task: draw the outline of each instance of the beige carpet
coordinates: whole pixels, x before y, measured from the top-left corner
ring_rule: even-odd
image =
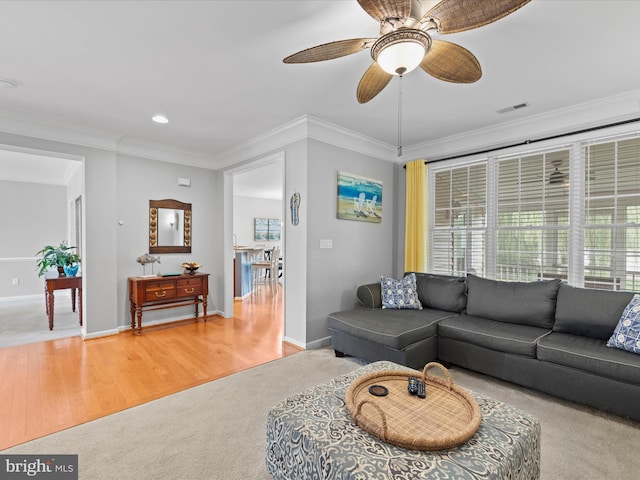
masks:
[[[362,363],[352,358],[336,359],[328,348],[300,353],[61,432],[3,451],[3,453],[78,454],[80,478],[88,480],[113,479],[237,479],[241,480],[268,479],[264,462],[265,428],[267,411],[274,405],[288,396],[358,367]],[[640,443],[640,423],[629,421],[564,402],[460,369],[452,369],[454,382],[520,408],[539,418],[542,424],[542,480],[622,480],[638,478],[640,463],[637,447]]]
[[[0,299],[0,347],[7,347],[81,335],[81,330],[78,311],[72,312],[70,290],[62,291],[54,291],[54,330],[49,330],[45,304],[44,293],[40,296],[30,296]]]

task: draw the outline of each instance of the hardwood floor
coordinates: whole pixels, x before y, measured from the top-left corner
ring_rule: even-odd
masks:
[[[252,298],[235,301],[235,317],[227,319],[217,316],[209,316],[207,322],[190,320],[167,326],[145,328],[141,336],[134,336],[128,331],[113,336],[84,341],[79,337],[75,337],[0,349],[0,450],[171,394],[300,351],[296,347],[282,342],[283,330],[283,292],[274,298],[262,292]]]

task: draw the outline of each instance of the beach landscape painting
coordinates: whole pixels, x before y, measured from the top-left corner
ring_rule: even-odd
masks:
[[[280,241],[281,237],[281,223],[280,219],[258,218],[254,218],[254,241]]]
[[[382,219],[382,203],[383,183],[382,181],[345,172],[338,172],[337,183],[337,217],[341,219],[361,221],[376,223],[381,223]]]

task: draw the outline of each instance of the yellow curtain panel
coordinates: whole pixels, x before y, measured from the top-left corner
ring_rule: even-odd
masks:
[[[428,268],[428,190],[427,174],[428,168],[424,160],[417,160],[406,164],[406,215],[405,238],[405,272],[411,271],[426,272]]]

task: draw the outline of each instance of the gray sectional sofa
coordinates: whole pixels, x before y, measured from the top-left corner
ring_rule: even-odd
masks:
[[[429,361],[438,360],[486,374],[562,398],[604,410],[640,421],[640,355],[606,346],[625,308],[633,297],[634,293],[599,290],[573,287],[558,280],[534,282],[501,282],[473,276],[457,277],[416,273],[418,298],[423,306],[423,310],[383,309],[380,283],[359,286],[357,291],[358,305],[355,309],[329,314],[328,322],[332,346],[338,356],[346,354],[373,361],[388,360],[420,369]]]

